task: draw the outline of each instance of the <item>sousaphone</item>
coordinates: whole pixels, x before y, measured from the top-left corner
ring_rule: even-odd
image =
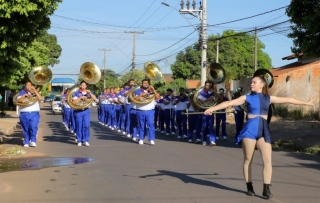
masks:
[[[101,78],[101,72],[98,66],[93,63],[89,62],[86,62],[82,64],[80,68],[80,76],[86,83],[91,84],[95,84],[99,82]],[[70,107],[76,110],[80,110],[85,109],[91,106],[94,107],[96,107],[97,106],[93,98],[87,98],[89,99],[79,101],[77,104],[73,103],[72,98],[75,92],[79,90],[79,86],[78,85],[74,85],[69,91],[67,97],[67,101]]]
[[[144,64],[144,71],[147,78],[156,82],[160,81],[163,76],[161,70],[158,65],[154,63],[149,61]],[[137,90],[141,87],[139,86],[138,86],[131,89],[128,95],[129,99],[130,100],[135,103],[138,104],[147,104],[155,100],[155,95],[153,94],[148,95],[144,97],[140,98],[140,100],[136,100],[134,97],[136,96],[134,94],[136,90]]]
[[[52,78],[52,71],[46,66],[38,66],[33,68],[32,69],[28,76],[31,83],[35,85],[36,85],[36,87],[35,91],[40,92],[42,88],[43,85],[49,82]],[[26,106],[30,106],[37,102],[38,100],[37,96],[33,95],[28,96],[30,97],[23,98],[25,99],[21,102],[18,102],[17,96],[18,98],[19,94],[17,94],[13,97],[13,101],[15,105],[24,107]]]
[[[207,77],[213,84],[220,84],[220,83],[224,82],[226,75],[224,68],[219,64],[217,63],[212,63],[207,66]],[[192,99],[195,106],[199,109],[207,109],[217,104],[219,100],[219,96],[215,93],[214,94],[214,99],[211,100],[204,103],[201,103],[198,98],[199,97],[199,93],[205,88],[203,87],[201,87],[195,92]],[[210,90],[213,91],[213,89]]]

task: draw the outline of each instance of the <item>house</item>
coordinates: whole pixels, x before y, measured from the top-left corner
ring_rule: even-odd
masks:
[[[164,78],[165,82],[166,83],[170,84],[171,83],[174,81],[173,76],[173,74],[169,74],[165,73],[166,74],[162,74],[163,78]]]

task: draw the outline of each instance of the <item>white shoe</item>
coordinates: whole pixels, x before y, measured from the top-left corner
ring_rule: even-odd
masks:
[[[190,139],[188,141],[189,143],[193,143],[191,142],[194,140]]]
[[[76,145],[81,146],[82,146],[82,142],[81,144],[80,142]]]
[[[84,145],[88,147],[91,145],[87,142],[85,142]]]
[[[118,130],[118,132],[121,132],[121,130]]]
[[[114,130],[114,128],[109,128],[112,130]]]
[[[143,140],[139,140],[139,145],[143,145],[144,144]]]
[[[166,132],[162,131],[160,132],[163,134]]]
[[[210,145],[211,143],[211,146],[215,146],[217,144],[215,142],[211,141]]]
[[[202,141],[200,139],[196,139],[196,143],[198,143]]]
[[[204,140],[202,144],[204,146],[206,146],[207,144]]]
[[[73,129],[72,131],[71,129],[71,133],[74,133]]]
[[[181,139],[183,137],[179,136],[178,135],[177,139]]]
[[[29,144],[24,144],[23,147],[29,147]]]
[[[150,143],[151,145],[155,145],[155,144],[154,140],[151,140]]]
[[[133,137],[135,138],[132,138],[133,141],[137,141],[137,138]]]
[[[219,140],[219,137],[216,137],[216,140]]]
[[[227,137],[225,136],[223,136],[223,140],[227,140]]]
[[[130,138],[132,136],[129,134],[127,134],[127,137]]]
[[[30,142],[29,146],[30,144],[30,147],[36,147],[36,143],[34,142]]]
[[[169,133],[166,133],[166,135],[169,135]]]
[[[123,131],[123,135],[127,134],[125,133],[127,132]]]
[[[175,135],[175,132],[171,132],[171,135]]]
[[[185,139],[189,137],[187,135],[183,135],[183,139]]]
[[[76,137],[75,142],[78,142],[77,138]]]

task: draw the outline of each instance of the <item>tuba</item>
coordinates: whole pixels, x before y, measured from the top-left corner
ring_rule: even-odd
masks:
[[[253,77],[260,76],[264,77],[266,80],[269,88],[271,88],[273,86],[274,80],[272,73],[266,69],[259,69],[254,72]],[[245,111],[246,113],[247,111],[247,104],[246,103],[239,106],[241,110]],[[250,94],[250,92],[249,92],[245,94]]]
[[[224,68],[219,64],[217,63],[211,63],[207,68],[207,74],[208,80],[210,80],[214,84],[218,84],[224,82],[226,75]],[[201,103],[198,98],[199,94],[204,88],[205,87],[201,87],[193,94],[193,98],[192,99],[195,106],[199,109],[208,109],[208,108],[216,105],[219,101],[219,97],[215,92],[214,98],[213,100],[205,102],[206,103]]]
[[[80,76],[86,83],[91,84],[95,84],[99,82],[101,78],[101,72],[98,66],[90,62],[86,62],[82,64],[80,68]],[[79,86],[76,85],[72,87],[71,88],[68,93],[67,97],[67,101],[70,107],[76,110],[80,110],[85,109],[91,106],[93,107],[97,107],[97,105],[93,99],[94,98],[89,98],[86,100],[80,101],[76,104],[73,103],[72,98],[75,92],[79,90]]]
[[[35,91],[40,92],[42,88],[43,85],[49,82],[52,78],[52,71],[46,66],[37,66],[39,67],[34,67],[30,72],[28,76],[31,83],[35,85],[36,85]],[[19,94],[17,94],[13,97],[13,101],[15,105],[24,107],[33,105],[34,103],[38,101],[38,98],[35,96],[30,95],[29,97],[24,98],[24,99],[21,103],[20,101],[19,103],[17,98]]]
[[[161,70],[158,65],[154,63],[149,61],[144,64],[144,71],[146,75],[146,77],[150,79],[151,80],[156,81],[156,82],[161,80],[162,76],[162,74]],[[141,98],[140,100],[137,100],[134,98],[135,94],[134,96],[135,91],[139,89],[140,88],[138,85],[137,87],[133,87],[130,91],[128,95],[129,99],[130,100],[135,103],[138,104],[147,104],[155,100],[155,95],[153,94],[151,94]]]

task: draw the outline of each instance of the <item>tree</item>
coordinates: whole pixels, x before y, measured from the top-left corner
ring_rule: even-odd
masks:
[[[291,26],[292,32],[287,36],[293,39],[294,46],[291,48],[293,53],[298,55],[302,52],[311,56],[320,56],[320,23],[319,25],[320,19],[320,0],[292,0],[290,4],[286,10],[287,15],[291,18],[291,22],[296,25]]]
[[[5,0],[0,0],[0,71],[0,81],[4,81],[8,82],[8,79],[11,74],[16,72],[23,71],[25,67],[20,65],[19,58],[22,50],[28,48],[32,42],[43,34],[43,32],[50,28],[50,22],[49,15],[52,15],[62,0],[40,0],[36,1],[30,0],[13,0],[9,1]]]
[[[207,63],[209,64],[216,61],[216,40],[220,39],[219,48],[219,62],[224,68],[228,79],[232,79],[237,80],[252,75],[254,71],[254,37],[248,34],[240,34],[231,30],[227,30],[222,33],[222,36],[218,35],[212,35],[208,37],[207,59]],[[174,78],[191,79],[200,79],[201,69],[200,65],[201,63],[201,52],[198,42],[196,44],[179,53],[176,58],[176,62],[171,67]],[[262,42],[258,41],[258,68],[271,69],[271,58],[262,50],[266,47]]]
[[[134,70],[127,72],[122,76],[120,78],[120,82],[122,85],[129,81],[129,80],[134,79],[136,83],[136,84],[140,85],[141,84],[141,80],[145,78],[146,78],[145,73],[143,70]]]

